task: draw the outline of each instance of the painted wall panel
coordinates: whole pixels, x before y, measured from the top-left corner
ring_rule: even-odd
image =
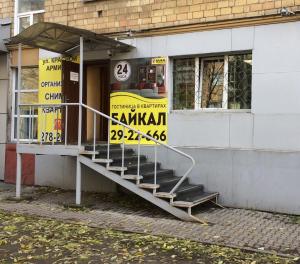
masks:
[[[69,189],[75,189],[76,171],[76,161],[74,157],[69,157],[42,155],[36,156],[35,181],[36,185],[47,186],[52,186],[60,188]],[[115,184],[99,174],[84,166],[82,166],[82,190],[89,191],[112,192],[116,190]]]
[[[236,114],[231,114],[230,117],[230,136],[229,143],[230,147],[235,148],[252,148],[253,146],[253,125],[254,115],[250,113],[240,113]]]
[[[300,150],[300,115],[283,115],[279,114],[277,115],[256,115],[254,122],[254,148],[258,148],[280,150]]]
[[[300,53],[298,48],[296,48],[300,46],[300,22],[294,22],[292,23],[285,23],[272,25],[260,26],[255,27],[255,34],[254,49],[253,53],[255,58],[253,66],[253,73],[270,73],[291,72],[300,71]]]
[[[248,27],[246,28],[236,28],[232,29],[232,44],[231,49],[232,51],[245,50],[251,50],[253,49],[254,41],[254,27]]]
[[[172,145],[181,146],[209,146],[228,147],[229,141],[229,115],[222,113],[204,113],[192,111],[177,111],[170,114],[168,120],[169,125],[168,128],[168,134],[169,138],[168,143]]]
[[[289,72],[285,73],[275,73],[253,74],[253,82],[252,105],[253,107],[252,112],[256,114],[275,114],[300,113],[300,105],[299,101],[300,97],[300,72]],[[299,62],[300,65],[300,59]]]
[[[209,31],[189,33],[184,34],[172,35],[167,36],[168,46],[168,56],[188,55],[195,54],[199,54],[214,53],[230,51],[231,49],[231,29],[224,29],[226,30]]]

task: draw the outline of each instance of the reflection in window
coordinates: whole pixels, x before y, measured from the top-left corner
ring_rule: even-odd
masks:
[[[184,59],[174,59],[173,80],[173,109],[193,109],[195,104],[194,100],[195,94],[195,58],[188,58]]]
[[[207,108],[224,109],[251,109],[251,90],[252,68],[252,54],[238,54],[236,55],[220,56],[216,58],[198,58],[200,57],[174,59],[173,70],[173,109],[203,109]]]
[[[31,11],[44,10],[44,0],[18,0],[18,13],[30,12]]]
[[[30,25],[30,16],[26,16],[28,17],[20,17],[19,20],[19,30],[20,32],[29,27]]]
[[[224,60],[222,57],[221,59],[217,59],[203,60],[202,85],[201,108],[221,108],[222,106],[223,93],[224,81]]]
[[[144,58],[142,59],[136,59],[126,61],[130,65],[131,71],[129,78],[125,81],[118,81],[114,75],[113,73],[112,76],[111,90],[112,92],[119,91],[129,92],[133,93],[149,98],[159,98],[166,97],[167,95],[165,80],[165,70],[166,68],[164,64],[152,64],[152,58]],[[112,61],[111,68],[112,74],[115,68],[119,61]]]
[[[14,103],[15,107],[13,108],[14,120],[14,133],[13,133],[15,140],[17,137],[17,113],[18,97],[18,93],[20,93],[20,104],[31,104],[38,103],[38,67],[31,67],[29,68],[21,68],[21,90],[18,89],[18,71],[13,71],[15,72],[14,99]],[[29,106],[25,106],[20,108],[20,139],[24,140],[33,139],[37,139],[37,109],[32,110]],[[30,118],[31,115],[34,118]]]
[[[16,26],[15,30],[15,34],[17,34],[24,30],[33,24],[40,22],[43,22],[44,18],[44,0],[18,0],[18,7],[16,21],[17,26]]]
[[[252,67],[252,54],[245,54],[243,55],[239,55],[229,56],[228,68],[228,109],[251,109],[251,89]]]

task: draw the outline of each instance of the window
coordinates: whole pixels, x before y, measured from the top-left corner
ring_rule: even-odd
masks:
[[[153,63],[152,59],[156,58],[144,58],[142,59],[133,59],[124,61],[111,61],[111,70],[112,74],[111,83],[111,92],[121,91],[134,93],[144,97],[151,98],[162,98],[167,96],[167,93],[165,79],[165,72],[166,68],[164,63],[160,64]],[[126,75],[122,75],[125,71]],[[127,78],[123,77],[127,75]],[[119,77],[118,74],[121,74]]]
[[[241,54],[237,55],[230,55],[207,58],[186,58],[174,59],[173,74],[173,109],[204,109],[208,108],[221,109],[251,109],[251,90],[252,68],[252,54]]]
[[[33,67],[29,68],[21,68],[21,89],[19,89],[17,79],[18,81],[18,71],[14,69],[14,94],[13,101],[14,105],[13,112],[13,124],[12,139],[17,139],[17,117],[18,93],[20,93],[20,103],[25,104],[38,103],[38,67]],[[38,115],[37,110],[30,110],[30,107],[21,107],[20,110],[20,140],[26,141],[30,139],[37,140],[37,119]],[[32,115],[34,116],[33,120],[29,117]]]
[[[15,30],[15,34],[19,33],[31,25],[38,22],[42,22],[43,20],[44,8],[44,0],[16,0],[15,11],[15,22],[17,26]]]

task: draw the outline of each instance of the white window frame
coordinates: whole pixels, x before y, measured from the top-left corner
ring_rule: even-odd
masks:
[[[172,111],[178,112],[187,111],[191,111],[212,112],[220,112],[218,111],[227,112],[251,112],[251,109],[228,109],[228,74],[229,66],[228,68],[229,60],[229,55],[220,55],[222,56],[206,57],[195,57],[195,93],[194,100],[195,104],[194,109],[174,109],[172,104]],[[223,86],[222,103],[222,107],[218,108],[202,108],[202,103],[201,105],[202,98],[203,76],[204,61],[210,60],[221,59],[222,57],[224,60],[224,75]],[[174,93],[173,88],[174,88],[172,79],[172,94]],[[173,62],[170,68],[173,73]],[[170,98],[170,101],[173,102],[173,98]]]
[[[19,0],[15,0],[14,18],[14,25],[16,25],[14,28],[14,35],[15,35],[19,34],[20,26],[20,18],[29,17],[30,23],[31,26],[33,23],[33,18],[35,14],[38,14],[45,13],[45,10],[39,10],[24,12],[20,13],[18,12],[19,6]]]
[[[16,143],[17,139],[15,136],[15,121],[18,116],[15,110],[16,110],[17,105],[16,104],[16,100],[18,93],[37,93],[38,95],[38,88],[36,89],[27,89],[19,90],[21,89],[16,89],[17,83],[17,73],[18,73],[16,68],[13,68],[12,71],[12,96],[12,108],[11,131],[11,141]],[[37,139],[31,139],[27,138],[29,139],[18,139],[22,142],[37,142]],[[20,114],[20,118],[30,118],[30,115],[23,115],[25,114],[21,115]],[[32,115],[32,117],[37,118],[38,118],[38,115]],[[34,66],[32,67],[29,68],[38,68]]]

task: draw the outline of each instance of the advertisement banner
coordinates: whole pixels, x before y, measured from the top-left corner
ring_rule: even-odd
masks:
[[[125,92],[112,92],[110,98],[110,109],[111,117],[150,136],[163,143],[167,143],[167,98],[147,98],[133,93]],[[111,122],[110,127],[110,137],[111,143],[122,143],[123,137],[123,127],[114,122]],[[130,130],[126,129],[124,131],[124,140],[125,144],[138,144],[138,134]],[[140,137],[141,144],[154,144],[156,143],[144,137]]]
[[[39,60],[39,104],[60,104],[62,101],[62,60],[70,60],[78,63],[78,57],[71,58],[71,57],[56,57],[52,58],[44,59]],[[43,142],[62,142],[62,110],[64,109],[49,107],[43,108],[44,109],[39,108],[38,115],[38,141]]]

